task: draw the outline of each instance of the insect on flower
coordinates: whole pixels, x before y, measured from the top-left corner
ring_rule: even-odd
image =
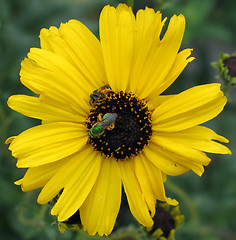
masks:
[[[91,106],[94,106],[95,102],[100,98],[102,97],[106,97],[107,96],[106,94],[111,91],[111,88],[108,83],[107,85],[105,85],[99,88],[94,91],[93,92],[90,96],[90,100],[89,102]]]
[[[104,133],[106,129],[108,130],[112,130],[115,126],[115,121],[118,115],[116,114],[118,113],[106,113],[102,118],[100,114],[98,116],[98,122],[93,125],[91,129],[89,129],[89,133],[90,137],[94,138],[99,137]]]

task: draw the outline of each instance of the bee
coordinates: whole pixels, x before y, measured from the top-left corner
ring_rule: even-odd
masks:
[[[95,102],[101,97],[106,97],[108,92],[112,91],[111,90],[111,86],[110,88],[109,84],[103,86],[102,87],[97,89],[94,91],[93,92],[90,96],[90,100],[89,102],[91,106],[94,106]]]
[[[115,122],[118,115],[117,113],[106,113],[102,118],[100,114],[98,116],[98,122],[93,125],[92,128],[89,129],[89,133],[90,137],[94,138],[99,137],[103,134],[104,134],[105,130],[110,130],[114,129],[115,125]]]

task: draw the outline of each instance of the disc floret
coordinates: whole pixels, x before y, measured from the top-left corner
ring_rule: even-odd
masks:
[[[152,134],[151,123],[151,115],[146,103],[144,100],[140,100],[137,96],[131,93],[122,92],[112,92],[107,93],[106,97],[101,97],[103,98],[97,100],[95,104],[91,110],[89,116],[87,120],[87,127],[89,130],[99,121],[98,119],[108,113],[116,113],[117,117],[114,123],[114,127],[110,129],[105,129],[104,133],[98,137],[95,138],[90,136],[88,142],[92,144],[96,151],[100,151],[102,155],[109,157],[113,157],[117,159],[123,160],[134,156],[138,154],[144,147],[148,142]]]

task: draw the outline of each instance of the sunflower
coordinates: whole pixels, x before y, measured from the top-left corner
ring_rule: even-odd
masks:
[[[190,56],[192,49],[179,50],[185,27],[184,15],[172,16],[162,40],[160,35],[166,19],[162,20],[162,14],[149,8],[137,12],[136,18],[128,6],[121,4],[116,8],[106,5],[100,14],[100,41],[79,21],[71,20],[57,28],[42,29],[40,33],[41,48],[31,48],[27,56],[22,62],[20,74],[22,83],[38,96],[15,95],[9,98],[8,103],[9,107],[29,117],[42,120],[42,124],[31,128],[7,140],[13,156],[18,159],[17,168],[28,168],[24,177],[15,183],[25,191],[42,188],[37,201],[43,205],[56,197],[58,198],[50,213],[56,216],[59,222],[66,221],[79,211],[83,228],[90,234],[109,235],[113,229],[121,203],[122,186],[123,186],[131,212],[138,222],[147,227],[152,227],[155,213],[156,199],[176,206],[177,201],[166,197],[164,186],[166,175],[176,176],[191,170],[201,176],[211,159],[203,152],[230,154],[228,148],[214,141],[228,142],[229,141],[208,128],[199,125],[217,116],[222,110],[227,101],[220,89],[220,84],[210,84],[194,87],[176,95],[159,95],[168,88],[183,70],[194,58]]]

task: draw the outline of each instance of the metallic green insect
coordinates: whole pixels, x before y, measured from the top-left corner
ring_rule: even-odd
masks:
[[[94,138],[99,137],[104,133],[106,129],[108,130],[112,130],[115,126],[115,122],[118,115],[116,114],[118,113],[106,113],[102,118],[100,114],[99,114],[98,118],[98,122],[93,125],[92,128],[89,129],[89,133],[90,137]]]

